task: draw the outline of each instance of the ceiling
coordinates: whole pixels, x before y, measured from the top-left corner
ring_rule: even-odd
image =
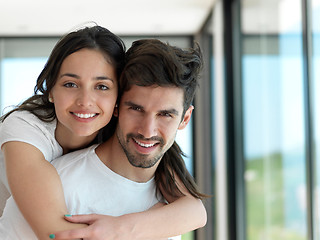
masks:
[[[58,36],[70,31],[88,22],[93,21],[107,28],[116,34],[123,35],[192,35],[198,32],[203,25],[211,11],[214,4],[215,0],[89,0],[91,1],[80,0],[0,0],[0,36]]]

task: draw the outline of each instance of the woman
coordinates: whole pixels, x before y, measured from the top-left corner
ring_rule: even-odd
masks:
[[[118,37],[102,27],[97,26],[70,33],[61,39],[54,48],[45,67],[38,78],[34,96],[27,100],[16,109],[3,117],[1,127],[1,163],[5,160],[11,193],[23,215],[37,235],[40,234],[38,229],[45,229],[49,226],[53,229],[68,229],[82,226],[75,224],[70,224],[61,218],[67,211],[65,204],[59,177],[50,162],[55,158],[73,150],[85,147],[91,144],[97,137],[99,130],[105,126],[111,119],[118,92],[117,80],[123,66],[125,50],[123,43]],[[2,168],[1,176],[5,176],[5,172]],[[60,222],[54,222],[60,217]]]
[[[11,233],[9,228],[5,229],[7,216],[16,204],[27,221],[39,239],[48,239],[48,233],[69,229],[81,228],[87,225],[70,223],[64,220],[62,216],[68,213],[64,200],[60,179],[55,169],[49,162],[55,158],[68,152],[88,146],[97,141],[99,131],[111,120],[118,90],[117,81],[122,69],[124,61],[124,45],[118,37],[102,27],[97,26],[70,33],[60,40],[53,50],[45,67],[38,78],[34,96],[27,100],[16,109],[3,117],[0,131],[1,156],[1,162],[6,164],[7,177],[13,198],[9,200],[1,221],[3,230],[7,238]],[[105,134],[99,134],[103,136],[110,135],[114,129],[113,120],[104,130]],[[1,176],[5,175],[3,166]],[[18,210],[13,214],[19,214]]]

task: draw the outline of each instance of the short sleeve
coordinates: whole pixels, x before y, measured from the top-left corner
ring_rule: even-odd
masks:
[[[55,121],[49,123],[42,121],[34,115],[26,111],[16,111],[8,116],[0,126],[0,144],[1,148],[5,142],[14,141],[19,141],[27,143],[32,145],[39,149],[43,154],[47,161],[51,161],[56,158],[62,155],[62,149],[56,140],[54,135],[56,123]]]

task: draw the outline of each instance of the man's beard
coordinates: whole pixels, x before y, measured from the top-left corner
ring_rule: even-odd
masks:
[[[156,156],[151,158],[149,158],[146,156],[139,154],[134,155],[129,152],[123,147],[123,149],[128,159],[128,160],[132,166],[142,168],[150,168],[154,166],[162,157],[163,155]]]
[[[127,134],[126,139],[126,140],[120,137],[118,131],[117,134],[118,140],[122,148],[126,155],[128,160],[132,166],[142,168],[150,168],[152,167],[163,157],[164,153],[162,152],[164,144],[163,138],[155,137],[148,139],[149,140],[159,141],[158,146],[160,151],[158,155],[151,157],[144,154],[135,153],[133,154],[129,152],[128,148],[129,140],[133,138],[139,140],[146,140],[146,139],[141,135]]]

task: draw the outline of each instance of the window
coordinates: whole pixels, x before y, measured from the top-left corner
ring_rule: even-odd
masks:
[[[246,208],[246,232],[248,240],[265,239],[300,240],[307,240],[306,179],[305,124],[303,61],[301,7],[301,1],[296,0],[284,1],[247,1],[243,0],[241,9],[242,21],[242,37],[243,47],[242,60],[243,121],[245,173],[244,171]]]
[[[22,101],[33,95],[34,87],[38,76],[46,62],[47,58],[45,57],[32,57],[30,58],[6,58],[2,59],[0,68],[2,69],[0,78],[2,82],[1,86],[1,90],[0,109],[7,113],[11,108],[10,106],[18,105]]]
[[[312,100],[313,109],[313,113],[314,117],[312,121],[313,121],[314,139],[315,139],[314,144],[315,148],[314,152],[315,164],[314,163],[315,169],[315,193],[314,191],[315,199],[315,221],[314,225],[315,233],[314,239],[319,240],[320,238],[320,173],[320,127],[319,123],[320,123],[320,70],[320,28],[319,24],[320,18],[320,0],[311,0],[312,12],[312,16],[311,20],[312,24],[311,28],[312,34],[313,51],[312,52],[312,90],[313,88],[312,94],[313,102]]]
[[[7,107],[18,104],[33,94],[33,89],[36,83],[37,78],[45,64],[51,50],[58,39],[54,38],[34,38],[36,39],[28,38],[24,39],[20,38],[5,38],[0,40],[0,97],[0,114],[7,112],[10,108]]]

